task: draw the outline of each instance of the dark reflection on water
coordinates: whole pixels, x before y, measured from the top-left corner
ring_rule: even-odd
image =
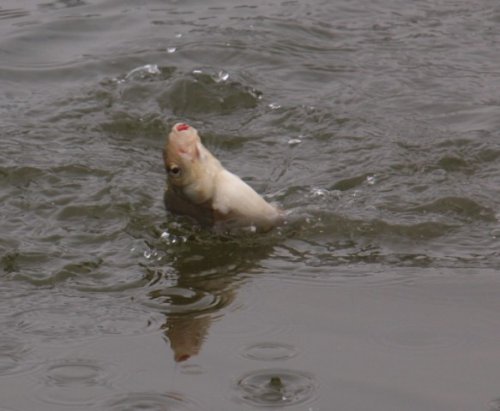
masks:
[[[169,269],[174,271],[168,274],[162,273],[160,267],[155,273],[150,266],[152,280],[149,285],[152,290],[148,292],[148,299],[144,304],[165,314],[167,319],[162,327],[173,351],[175,361],[185,361],[194,355],[198,354],[214,320],[221,317],[221,311],[235,300],[238,288],[250,274],[258,269],[259,261],[269,256],[273,250],[273,239],[255,234],[244,240],[238,237],[215,235],[208,232],[200,232],[187,238],[176,232],[175,225],[173,230],[165,229],[160,238],[164,242],[157,245],[157,251],[164,249],[165,255],[159,261],[163,264],[168,263]],[[184,244],[172,251],[167,248],[180,242]],[[172,282],[172,273],[175,278]]]

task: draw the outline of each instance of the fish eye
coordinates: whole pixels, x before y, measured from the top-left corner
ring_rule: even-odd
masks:
[[[176,165],[173,165],[168,168],[168,173],[173,176],[176,177],[177,177],[181,175],[181,169],[180,167]]]

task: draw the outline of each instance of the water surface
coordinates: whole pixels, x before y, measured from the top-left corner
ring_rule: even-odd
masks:
[[[2,201],[0,255],[0,410],[250,410],[267,407],[295,410],[500,410],[499,292],[500,240],[500,158],[499,42],[500,7],[495,0],[347,1],[232,1],[4,0],[0,7],[0,197]],[[289,212],[288,224],[268,234],[241,237],[217,235],[164,212],[162,197],[165,178],[160,152],[170,126],[182,120],[198,128],[207,147],[232,171]]]

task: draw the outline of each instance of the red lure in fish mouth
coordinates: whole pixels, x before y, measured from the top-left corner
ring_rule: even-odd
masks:
[[[180,124],[179,124],[176,129],[180,132],[180,131],[184,131],[189,129],[190,127],[190,126],[184,123]]]

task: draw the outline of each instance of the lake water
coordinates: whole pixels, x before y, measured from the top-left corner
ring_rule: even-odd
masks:
[[[252,410],[271,407],[293,411],[353,410],[357,411],[500,410],[500,7],[498,0],[325,0],[281,1],[3,0],[0,4],[0,195],[2,203],[0,249],[0,411],[137,410]],[[222,237],[165,212],[162,200],[165,176],[160,153],[170,126],[182,120],[198,128],[205,143],[224,165],[289,213],[286,225],[266,234]]]

